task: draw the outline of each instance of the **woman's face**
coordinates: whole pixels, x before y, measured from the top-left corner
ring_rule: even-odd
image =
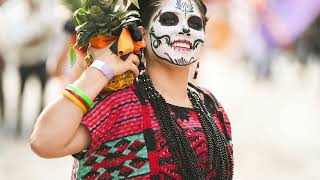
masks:
[[[147,41],[148,53],[150,57],[154,57],[160,60],[165,61],[178,66],[187,66],[197,61],[204,43],[204,30],[202,16],[199,8],[193,0],[166,0],[159,8],[150,20]]]

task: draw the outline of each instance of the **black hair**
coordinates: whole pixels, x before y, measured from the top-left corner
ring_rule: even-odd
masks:
[[[63,27],[63,30],[68,33],[70,34],[76,31],[75,30],[76,25],[74,23],[73,19],[68,19],[65,23]]]
[[[138,10],[141,16],[141,25],[145,28],[147,28],[149,26],[150,20],[155,12],[158,10],[163,0],[139,0],[139,3],[140,9]],[[207,7],[206,6],[202,0],[193,0],[198,6],[202,14],[203,24],[205,28],[208,19],[206,16],[207,11]]]

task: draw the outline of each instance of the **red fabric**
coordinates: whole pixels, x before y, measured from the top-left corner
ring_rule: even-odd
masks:
[[[90,157],[91,153],[96,152],[98,155],[107,157],[114,156],[110,150],[100,149],[107,142],[111,142],[121,138],[141,133],[144,133],[145,143],[148,148],[148,159],[150,167],[150,172],[134,178],[150,179],[150,176],[157,176],[161,179],[169,178],[182,179],[180,174],[178,165],[173,160],[173,155],[169,152],[169,148],[164,137],[160,129],[160,125],[154,114],[152,106],[148,103],[144,106],[140,101],[135,86],[119,91],[110,95],[101,102],[84,117],[81,123],[88,128],[91,133],[92,139],[90,148],[85,153],[85,157],[89,157],[85,163],[88,164],[93,163],[93,172],[95,172],[100,168],[105,168],[109,169],[115,167],[121,166],[127,160],[138,158],[134,152],[115,157],[112,162],[106,160],[97,163],[97,157]],[[192,109],[183,109],[184,113],[175,112],[175,108],[169,105],[172,115],[176,116],[176,120],[185,131],[188,139],[190,140],[191,146],[196,151],[196,156],[202,160],[198,167],[203,168],[207,165],[207,143],[206,136],[202,129],[197,113]],[[120,144],[114,153],[123,153],[130,146],[137,147],[144,146],[143,142],[128,143]],[[224,115],[229,135],[231,136],[231,128],[229,120],[220,104],[220,107]],[[216,117],[212,117],[222,132],[223,130],[221,121]],[[211,165],[210,172],[206,179],[212,179],[215,173]],[[143,160],[133,165],[140,169],[145,162]],[[119,170],[123,173],[131,172],[127,167],[123,167]],[[149,145],[154,139],[155,145]],[[104,174],[102,175],[107,177],[111,174]],[[232,151],[232,145],[229,150]],[[80,168],[75,165],[74,168]]]

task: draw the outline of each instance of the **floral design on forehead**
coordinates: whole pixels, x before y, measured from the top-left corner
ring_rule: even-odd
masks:
[[[176,4],[176,8],[182,11],[183,12],[187,13],[188,12],[194,12],[193,7],[193,6],[190,0],[186,1],[177,0]]]
[[[150,25],[150,45],[153,52],[158,59],[169,62],[169,63],[180,66],[187,66],[197,61],[199,57],[204,41],[204,32],[203,25],[201,17],[201,13],[199,9],[196,9],[195,3],[190,0],[178,0],[174,1],[169,1],[168,3],[163,5],[159,12],[155,14],[153,19]]]

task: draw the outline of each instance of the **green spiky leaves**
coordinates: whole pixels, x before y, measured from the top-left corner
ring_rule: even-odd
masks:
[[[130,4],[134,4],[138,9],[139,7],[139,5],[138,0],[123,0],[123,3],[126,7],[132,5]]]
[[[135,21],[139,21],[140,16],[138,12],[133,10],[128,10],[131,4],[132,4],[139,8],[138,0],[82,0],[82,5],[79,9],[74,12],[73,16],[77,26],[76,28],[77,34],[77,46],[87,46],[91,38],[97,35],[115,36],[119,36],[122,28],[126,26],[130,22]]]
[[[77,57],[74,47],[71,46],[69,49],[70,63],[72,67],[76,62],[77,58]]]

